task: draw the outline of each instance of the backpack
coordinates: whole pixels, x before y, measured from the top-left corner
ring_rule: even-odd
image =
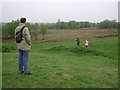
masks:
[[[15,39],[16,39],[16,43],[20,43],[23,39],[22,40],[23,36],[23,32],[22,34],[24,28],[27,26],[23,26],[20,30],[21,31],[16,32]]]

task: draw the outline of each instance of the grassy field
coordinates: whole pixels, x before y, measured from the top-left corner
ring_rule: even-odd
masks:
[[[3,46],[6,47],[11,47],[6,52],[2,53],[2,58],[3,56],[2,63],[3,63],[2,70],[2,82],[2,87],[5,88],[117,88],[118,86],[118,42],[117,31],[115,30],[65,30],[67,31],[63,30],[62,31],[58,30],[49,30],[48,34],[45,35],[46,39],[44,42],[40,40],[42,36],[40,34],[38,37],[38,41],[33,40],[32,45],[32,47],[30,52],[29,65],[29,69],[34,74],[30,76],[26,76],[22,74],[18,74],[17,72],[18,66],[17,60],[18,56],[18,52],[16,48],[16,44],[12,41],[7,41],[3,42]],[[89,50],[86,50],[84,45],[84,41],[86,38],[90,38]],[[81,42],[80,47],[76,46],[75,40],[78,36],[81,40]]]

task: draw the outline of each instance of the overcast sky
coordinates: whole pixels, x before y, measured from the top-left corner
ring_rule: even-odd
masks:
[[[68,1],[62,0],[63,1],[57,0],[58,1],[52,0],[51,2],[46,0],[44,2],[44,0],[40,2],[5,2],[0,3],[0,7],[2,10],[2,21],[0,16],[0,22],[9,22],[13,20],[20,19],[22,17],[26,17],[29,23],[30,22],[45,22],[43,23],[49,22],[47,23],[57,22],[59,18],[62,21],[70,21],[68,20],[82,21],[99,22],[106,19],[114,20],[112,19],[118,20],[118,4],[117,0],[113,2],[113,1],[108,2],[110,1],[107,0],[105,3],[105,0],[100,2],[96,1],[89,2],[84,0],[81,2],[77,0],[72,1]]]

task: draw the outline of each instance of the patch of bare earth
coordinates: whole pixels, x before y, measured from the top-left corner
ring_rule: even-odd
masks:
[[[69,75],[67,74],[63,74],[64,77],[69,77]]]

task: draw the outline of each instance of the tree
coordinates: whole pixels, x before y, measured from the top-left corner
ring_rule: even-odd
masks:
[[[26,25],[31,32],[31,30],[32,28],[30,23],[26,23]]]
[[[13,21],[6,24],[2,26],[2,28],[3,34],[7,35],[7,38],[14,38],[14,35],[15,29],[19,24],[19,20],[15,21]]]
[[[35,31],[34,32],[35,40],[38,40],[37,35],[38,37],[37,33],[37,29],[38,31],[39,27],[38,23],[33,24],[31,25],[31,29]]]
[[[43,39],[44,41],[44,36],[47,32],[48,29],[46,25],[41,24],[40,27],[40,32],[42,33],[43,37],[42,41]]]
[[[111,20],[113,21],[107,20],[105,20],[97,24],[97,27],[101,29],[107,29],[118,28],[118,22],[117,24],[116,20]]]

